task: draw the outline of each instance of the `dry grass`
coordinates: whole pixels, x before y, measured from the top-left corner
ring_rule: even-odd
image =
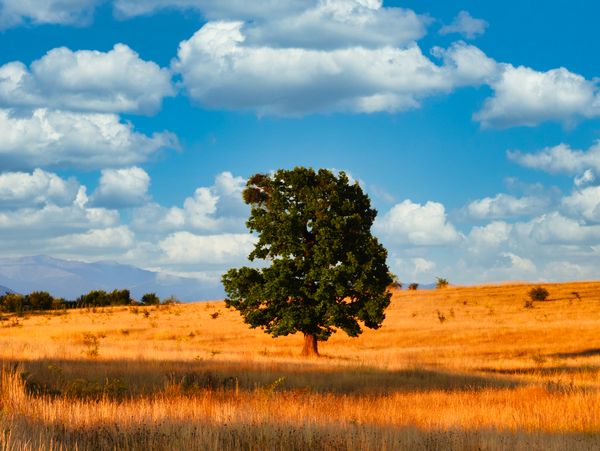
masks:
[[[529,285],[502,285],[395,293],[383,327],[353,340],[338,333],[320,349],[324,357],[306,362],[298,357],[303,341],[299,336],[274,339],[243,324],[237,313],[228,311],[221,302],[140,308],[121,307],[3,319],[0,329],[0,357],[3,367],[0,394],[0,444],[3,449],[286,449],[600,449],[600,282],[543,285],[550,291],[550,300],[525,307]]]

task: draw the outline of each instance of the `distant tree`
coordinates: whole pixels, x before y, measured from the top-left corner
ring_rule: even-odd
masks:
[[[147,293],[142,296],[141,301],[144,305],[156,305],[160,304],[160,298],[154,293]]]
[[[24,307],[24,302],[25,298],[23,295],[14,293],[8,293],[3,296],[0,299],[1,304],[0,305],[3,312],[22,314]]]
[[[549,293],[547,289],[543,287],[539,286],[532,288],[528,293],[532,301],[545,301],[549,295]]]
[[[410,283],[408,286],[408,290],[417,290],[419,285],[418,283]]]
[[[170,305],[179,304],[180,302],[178,298],[173,295],[171,295],[163,300],[162,303],[164,305]]]
[[[243,194],[244,201],[252,208],[247,224],[251,232],[258,232],[258,241],[249,256],[250,260],[260,259],[270,263],[260,269],[245,267],[230,270],[221,278],[227,295],[226,306],[238,309],[251,328],[260,327],[275,337],[300,332],[304,335],[303,355],[318,355],[318,341],[325,341],[339,328],[354,338],[362,332],[360,321],[368,328],[378,329],[385,317],[384,310],[389,305],[391,295],[386,289],[392,281],[386,263],[387,252],[370,232],[376,213],[358,183],[350,183],[349,178],[342,172],[336,175],[329,171],[298,167],[292,170],[280,170],[272,174],[256,174],[249,179]]]
[[[442,289],[448,287],[449,283],[447,279],[443,278],[437,277],[436,286],[437,289]]]
[[[392,281],[388,287],[390,289],[396,289],[401,290],[403,286],[402,282],[400,282],[399,278],[394,274],[390,272],[389,275]]]
[[[33,310],[49,310],[53,308],[54,299],[48,292],[44,291],[36,291],[29,294],[25,297],[25,303]]]
[[[131,301],[130,291],[126,289],[120,290],[114,289],[108,296],[110,306],[111,305],[130,305]]]
[[[80,296],[76,302],[77,307],[96,307],[105,306],[109,305],[110,301],[109,296],[104,290],[93,290],[88,293]]]

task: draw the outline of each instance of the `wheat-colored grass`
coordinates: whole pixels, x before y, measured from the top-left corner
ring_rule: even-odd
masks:
[[[525,307],[531,285],[521,284],[395,292],[383,327],[354,339],[339,333],[320,345],[321,359],[305,360],[299,357],[303,338],[295,336],[274,339],[247,326],[221,302],[153,307],[120,307],[2,318],[0,330],[0,358],[3,368],[0,393],[0,443],[3,449],[400,449],[600,449],[600,282],[545,284],[551,299]]]

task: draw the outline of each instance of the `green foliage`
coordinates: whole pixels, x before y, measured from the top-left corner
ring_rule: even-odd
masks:
[[[389,305],[391,294],[386,290],[392,281],[386,263],[387,252],[370,231],[377,212],[371,208],[369,199],[357,183],[351,183],[343,171],[336,176],[330,171],[322,169],[317,172],[312,169],[298,167],[293,170],[280,170],[273,174],[256,174],[249,179],[243,194],[244,201],[252,207],[247,227],[258,234],[258,240],[248,259],[265,261],[270,264],[260,269],[245,267],[230,270],[221,278],[227,294],[226,305],[239,310],[245,321],[252,327],[260,327],[273,336],[287,335],[299,332],[325,340],[338,328],[352,336],[358,336],[362,331],[359,321],[369,328],[378,329],[385,317],[384,310]]]
[[[22,295],[14,293],[8,293],[0,298],[0,307],[3,312],[21,314],[23,311],[25,303],[25,297]]]
[[[436,286],[437,289],[441,289],[446,288],[449,284],[448,280],[444,278],[437,277]]]
[[[532,301],[545,301],[549,295],[549,294],[548,290],[543,287],[539,286],[532,288],[528,293]]]
[[[144,305],[159,305],[160,303],[160,298],[154,293],[147,293],[142,296],[141,301]]]
[[[113,290],[110,294],[103,290],[93,290],[86,294],[82,295],[77,299],[76,304],[77,307],[100,307],[112,305],[127,305],[131,304],[131,299],[129,290],[126,289],[122,290]]]
[[[48,292],[44,291],[37,291],[29,294],[25,297],[26,305],[27,303],[32,310],[49,310],[53,308],[54,299]]]

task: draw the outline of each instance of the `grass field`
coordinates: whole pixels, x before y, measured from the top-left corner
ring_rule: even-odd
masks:
[[[3,366],[0,391],[0,444],[3,450],[40,449],[187,449],[341,449],[472,450],[515,449],[519,450],[600,449],[600,282],[545,284],[551,299],[524,307],[530,285],[503,285],[395,292],[382,329],[351,339],[340,333],[320,345],[320,359],[301,359],[302,336],[293,336],[274,339],[243,324],[238,314],[225,308],[222,302],[150,307],[120,307],[3,317],[0,329],[0,357]]]

